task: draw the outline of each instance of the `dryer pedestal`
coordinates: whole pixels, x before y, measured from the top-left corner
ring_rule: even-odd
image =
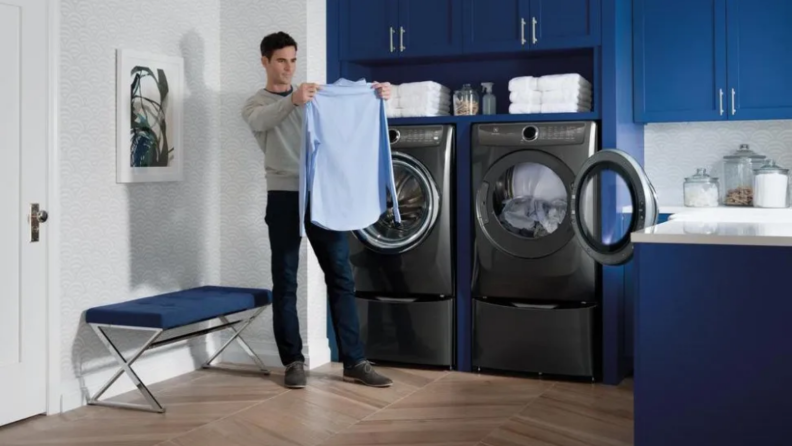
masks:
[[[366,357],[372,361],[433,366],[452,367],[454,362],[454,297],[432,299],[394,298],[376,297],[366,298],[358,297],[357,302],[361,333],[361,338],[364,344]]]
[[[473,350],[473,368],[585,378],[597,377],[598,345],[596,333],[598,308],[597,303],[581,304],[566,304],[553,309],[541,308],[537,306],[526,306],[517,302],[473,299],[474,319]]]

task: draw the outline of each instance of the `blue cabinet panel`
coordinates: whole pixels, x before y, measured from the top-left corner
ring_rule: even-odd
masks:
[[[695,121],[727,119],[726,37],[726,0],[703,0],[692,2],[688,0],[635,0],[634,21],[634,49],[635,53],[634,72],[634,110],[636,122]]]
[[[531,24],[529,41],[531,48],[540,49],[553,49],[597,46],[600,41],[600,15],[601,9],[600,0],[530,0]]]
[[[462,4],[457,0],[399,0],[399,43],[403,45],[400,51],[402,57],[413,56],[430,56],[453,55],[462,53]]]
[[[399,41],[398,28],[398,3],[394,1],[348,0],[341,0],[340,17],[340,27],[341,41],[340,56],[342,60],[357,60],[395,58],[399,56],[398,45]]]
[[[728,71],[730,104],[729,119],[792,119],[792,24],[792,0],[728,0],[727,12],[728,16]]]
[[[530,0],[464,0],[465,7],[464,16],[464,48],[466,53],[508,52],[517,51],[528,48],[528,40],[530,33]]]

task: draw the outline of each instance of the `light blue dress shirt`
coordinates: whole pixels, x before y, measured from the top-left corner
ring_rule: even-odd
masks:
[[[391,193],[394,219],[397,223],[401,222],[395,188],[387,120],[384,102],[377,94],[369,82],[341,79],[333,84],[323,86],[306,106],[303,128],[300,169],[300,235],[305,236],[305,218],[306,206],[310,205],[311,222],[328,230],[341,231],[359,230],[374,224],[387,209],[387,190]]]

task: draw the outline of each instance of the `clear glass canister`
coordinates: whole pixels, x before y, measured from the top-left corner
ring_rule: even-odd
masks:
[[[454,103],[454,113],[456,116],[471,115],[477,115],[480,107],[479,96],[478,92],[471,88],[471,84],[464,84],[462,89],[455,91],[453,99]]]
[[[750,149],[747,144],[742,144],[738,150],[731,154],[724,157],[724,171],[723,204],[727,206],[753,206],[753,183],[754,171],[764,165],[766,156],[758,154]]]
[[[685,207],[717,207],[719,203],[719,191],[718,178],[710,177],[704,168],[699,168],[694,176],[686,178],[683,186],[684,200]]]
[[[754,206],[764,208],[785,208],[789,206],[789,170],[778,166],[773,160],[769,160],[766,164],[754,172]]]

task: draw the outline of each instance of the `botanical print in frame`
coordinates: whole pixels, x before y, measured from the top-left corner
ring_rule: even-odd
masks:
[[[117,55],[117,183],[179,181],[183,180],[183,167],[184,163],[183,130],[184,62],[182,58],[159,55],[129,50],[118,50]]]

